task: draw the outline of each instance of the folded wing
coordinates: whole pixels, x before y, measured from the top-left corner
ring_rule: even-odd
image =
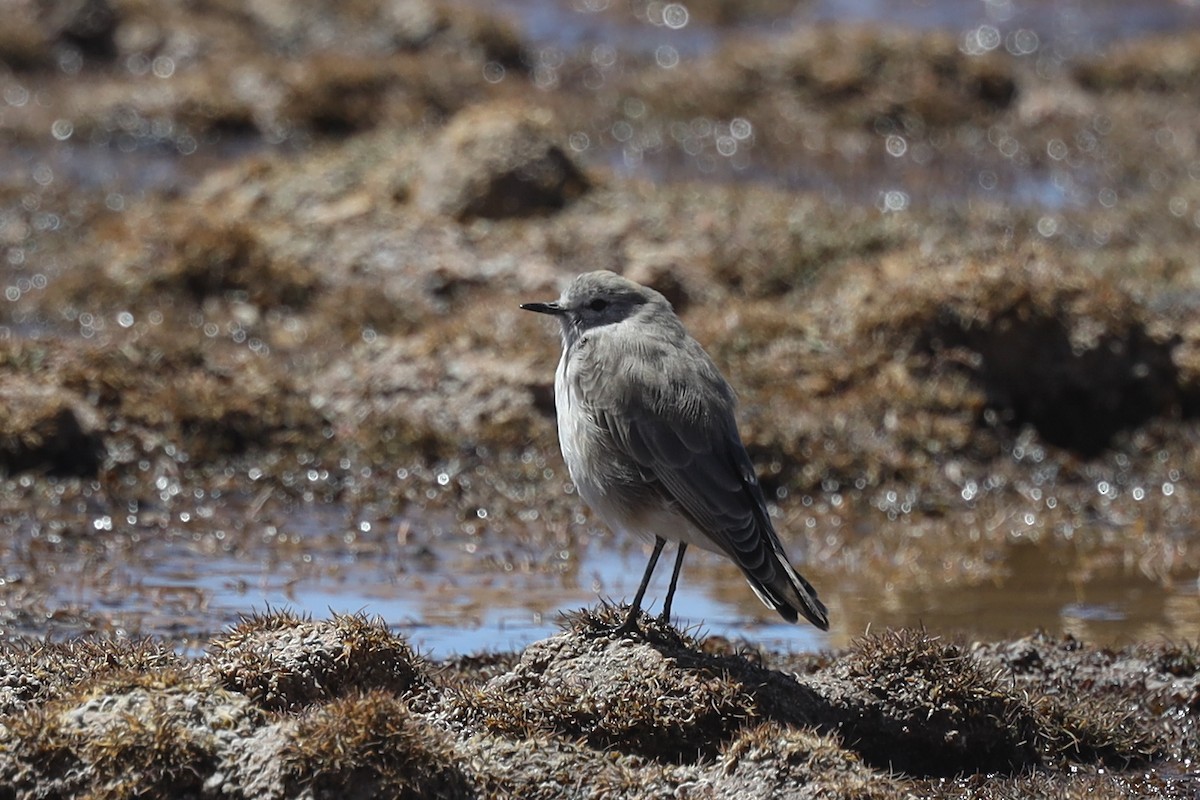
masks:
[[[642,477],[740,567],[759,598],[791,622],[800,614],[821,629],[828,629],[827,612],[810,585],[791,567],[768,515],[765,499],[736,427],[733,392],[700,346],[685,335],[681,341],[631,341],[623,344],[638,348],[638,359],[622,358],[619,347],[604,347],[610,362],[576,373],[595,377],[580,390],[588,400],[596,420],[610,432],[613,442],[639,466]]]

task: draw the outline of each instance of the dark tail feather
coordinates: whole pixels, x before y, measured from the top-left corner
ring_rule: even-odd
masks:
[[[829,627],[828,611],[811,585],[791,567],[785,558],[779,556],[778,561],[783,573],[777,573],[776,579],[768,586],[747,572],[746,577],[752,589],[766,605],[773,608],[787,621],[795,623],[801,615],[820,630],[827,631]]]
[[[785,561],[783,561],[786,573],[791,583],[790,588],[795,596],[788,599],[800,601],[797,605],[788,608],[791,617],[790,621],[795,622],[797,611],[815,626],[824,631],[828,631],[829,625],[828,613],[826,608],[811,585]],[[782,615],[783,610],[777,607]]]
[[[744,495],[752,510],[753,521],[739,536],[727,535],[727,552],[742,569],[751,587],[765,605],[775,609],[785,620],[795,623],[800,615],[825,632],[829,627],[828,613],[813,587],[791,566],[772,524],[763,493],[748,457],[738,440],[740,455],[737,465],[740,471]]]

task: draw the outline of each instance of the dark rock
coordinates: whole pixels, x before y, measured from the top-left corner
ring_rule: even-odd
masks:
[[[416,196],[418,204],[424,209],[460,219],[522,217],[559,209],[588,189],[588,179],[558,142],[553,132],[552,115],[547,112],[506,105],[475,106],[455,116],[422,159],[421,177]]]
[[[42,23],[53,38],[79,48],[85,55],[108,59],[116,54],[114,37],[119,21],[116,11],[108,0],[40,0]]]
[[[94,475],[99,467],[105,452],[102,427],[99,415],[82,397],[61,387],[42,385],[23,377],[9,375],[0,387],[0,472],[12,473],[32,470],[62,475]]]

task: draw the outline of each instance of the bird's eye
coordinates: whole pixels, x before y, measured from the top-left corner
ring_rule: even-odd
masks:
[[[600,298],[598,298],[591,301],[588,306],[591,310],[597,312],[602,311],[609,306],[608,301]]]

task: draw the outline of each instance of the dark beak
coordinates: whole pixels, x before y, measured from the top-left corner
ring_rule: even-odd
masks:
[[[544,303],[538,302],[521,304],[520,308],[522,309],[539,313],[554,315],[559,315],[563,314],[565,310],[556,302]]]

